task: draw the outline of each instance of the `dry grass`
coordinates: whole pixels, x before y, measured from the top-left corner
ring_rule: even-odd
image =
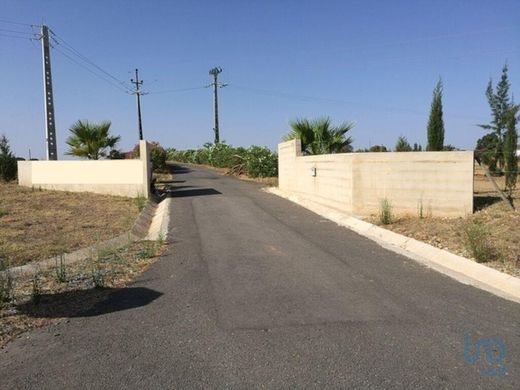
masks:
[[[65,278],[60,280],[57,276],[56,269],[49,269],[38,274],[33,278],[14,281],[14,300],[10,302],[0,302],[0,348],[11,339],[30,329],[61,321],[65,318],[87,315],[89,311],[97,305],[106,301],[111,293],[117,291],[126,285],[158,259],[164,248],[162,243],[142,241],[130,243],[122,248],[93,253],[91,257],[65,266],[63,270]]]
[[[480,169],[476,169],[475,184],[475,205],[477,209],[474,214],[464,218],[438,218],[434,217],[420,218],[416,216],[411,216],[398,218],[385,228],[430,244],[436,247],[470,258],[472,257],[471,249],[468,244],[467,230],[469,226],[476,224],[485,228],[487,244],[490,250],[488,256],[484,261],[489,266],[512,275],[520,276],[520,189],[516,189],[513,193],[513,201],[517,210],[512,213],[494,190],[492,185]],[[500,177],[495,179],[500,188],[504,189],[504,178]],[[371,222],[377,223],[377,218],[371,218]]]
[[[51,257],[64,252],[69,252],[92,245],[99,241],[103,241],[128,231],[138,214],[138,210],[134,200],[129,198],[92,194],[42,190],[20,187],[15,184],[0,183],[0,257],[6,257],[11,267]]]

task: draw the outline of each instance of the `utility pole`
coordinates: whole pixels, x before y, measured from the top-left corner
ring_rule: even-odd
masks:
[[[135,86],[136,88],[133,94],[135,94],[137,98],[138,121],[139,139],[143,140],[142,120],[141,113],[140,96],[143,94],[139,87],[143,84],[143,80],[139,81],[138,70],[139,69],[135,69],[135,80],[131,78],[131,82],[136,85]]]
[[[43,66],[44,88],[45,104],[46,128],[47,156],[47,160],[57,160],[56,130],[55,123],[52,82],[51,67],[49,36],[49,28],[45,25],[41,25],[41,32],[42,52]]]
[[[218,89],[226,86],[228,84],[218,84],[218,76],[222,71],[221,67],[216,67],[209,70],[209,74],[213,76],[214,80],[213,83],[208,86],[213,86],[214,90],[214,121],[215,119],[214,127],[214,131],[215,135],[214,142],[215,144],[220,142],[219,129],[218,106]]]

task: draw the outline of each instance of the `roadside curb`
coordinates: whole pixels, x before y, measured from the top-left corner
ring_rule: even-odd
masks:
[[[462,283],[470,285],[492,293],[503,298],[520,303],[520,278],[515,277],[493,269],[469,259],[425,243],[385,229],[341,212],[319,204],[299,196],[282,191],[275,187],[262,189],[267,192],[289,200],[311,211],[376,242],[385,248],[415,260]]]
[[[167,238],[170,219],[169,214],[171,199],[167,198],[160,201],[152,197],[139,214],[129,232],[122,234],[118,236],[72,252],[62,254],[64,263],[71,264],[92,256],[95,251],[119,248],[131,242],[142,240],[150,240],[154,241]],[[1,273],[9,272],[12,275],[19,277],[29,277],[43,270],[51,268],[56,266],[56,256],[36,262],[10,268],[0,272]]]
[[[154,214],[150,222],[150,225],[146,237],[147,240],[167,240],[169,233],[170,216],[171,202],[171,198],[168,197],[163,200],[156,206]]]

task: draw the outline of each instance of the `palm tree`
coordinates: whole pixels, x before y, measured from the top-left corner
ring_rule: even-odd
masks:
[[[301,139],[302,151],[306,154],[319,154],[338,153],[351,152],[353,139],[350,137],[346,137],[346,133],[354,127],[354,124],[346,122],[339,125],[340,126],[333,127],[329,118],[321,118],[313,120],[304,119],[295,120],[290,122],[291,132],[282,138],[286,141],[294,139]]]
[[[66,154],[91,159],[97,160],[100,158],[105,157],[109,154],[108,149],[114,149],[116,145],[120,140],[120,136],[111,136],[109,133],[109,129],[111,125],[111,121],[103,121],[99,123],[92,123],[86,120],[79,120],[73,124],[69,130],[72,134],[66,141],[70,148]]]

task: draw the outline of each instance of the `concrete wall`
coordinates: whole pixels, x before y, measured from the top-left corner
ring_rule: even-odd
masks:
[[[140,141],[140,159],[130,160],[105,160],[41,161],[18,161],[18,183],[23,186],[57,190],[80,192],[87,192],[134,197],[142,196],[149,197],[152,169],[150,161],[150,151],[146,141]]]
[[[364,216],[378,213],[381,200],[386,198],[391,202],[393,213],[402,215],[406,214],[417,215],[422,205],[424,215],[443,216],[462,216],[473,212],[473,152],[410,152],[370,153],[350,153],[308,156],[302,156],[300,140],[293,140],[279,144],[279,189],[287,193],[297,195],[316,202],[351,214]]]

